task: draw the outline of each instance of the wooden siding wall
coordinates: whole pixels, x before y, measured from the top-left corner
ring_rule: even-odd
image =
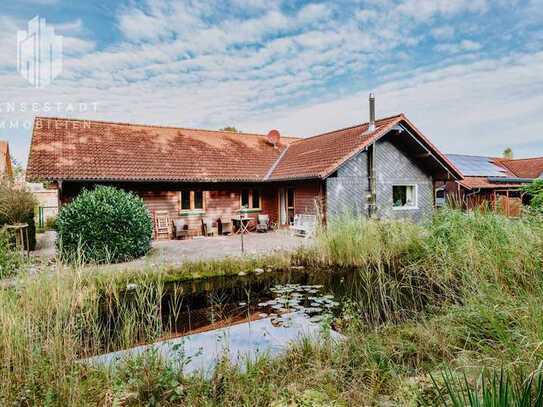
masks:
[[[295,214],[317,214],[317,208],[323,206],[323,184],[318,181],[307,181],[305,182],[275,183],[255,185],[233,184],[212,184],[200,185],[160,184],[132,183],[128,184],[114,183],[109,184],[135,193],[142,198],[145,204],[152,214],[156,211],[168,211],[172,220],[180,218],[186,220],[190,229],[200,230],[202,217],[208,218],[215,222],[220,218],[230,219],[234,216],[239,215],[240,203],[240,196],[242,189],[259,189],[261,193],[261,211],[249,213],[249,217],[256,219],[258,213],[268,214],[273,222],[278,223],[279,200],[278,202],[279,188],[291,187],[295,189]],[[205,191],[206,210],[204,214],[180,215],[180,196],[179,192],[183,190],[193,190],[197,189]],[[62,187],[60,198],[63,204],[70,202],[83,188],[91,189],[94,185],[90,183],[83,183],[65,182]]]
[[[180,218],[186,220],[190,229],[200,229],[202,217],[209,218],[214,222],[221,218],[230,219],[234,216],[238,216],[240,208],[240,197],[242,189],[259,189],[261,193],[261,211],[249,213],[249,217],[256,219],[258,213],[269,214],[272,221],[277,222],[278,212],[278,196],[277,187],[271,184],[257,186],[247,185],[228,185],[220,186],[216,184],[208,185],[144,184],[119,184],[110,184],[133,192],[142,198],[146,206],[152,214],[156,211],[168,211],[172,220]],[[206,210],[204,214],[187,214],[181,215],[180,206],[180,196],[178,192],[182,190],[189,190],[199,189],[205,191]],[[62,188],[61,199],[62,204],[70,202],[84,188],[91,189],[94,185],[79,183],[65,183]]]
[[[295,190],[295,214],[316,214],[319,210],[322,215],[324,202],[323,199],[322,183],[318,181],[302,183],[291,185]]]

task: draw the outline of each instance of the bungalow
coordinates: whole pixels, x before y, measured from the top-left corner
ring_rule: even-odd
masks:
[[[172,219],[183,217],[194,230],[198,230],[202,217],[214,220],[237,215],[242,207],[254,217],[259,213],[266,213],[279,225],[288,225],[296,214],[322,214],[324,219],[346,211],[375,217],[408,218],[418,221],[431,214],[434,206],[434,182],[455,180],[461,177],[454,165],[402,114],[375,120],[373,102],[370,98],[370,122],[306,138],[282,137],[275,129],[267,135],[122,123],[39,117],[35,119],[27,173],[28,181],[47,181],[58,188],[60,204],[69,202],[84,188],[91,188],[97,184],[107,184],[130,190],[141,196],[151,212],[168,211]]]
[[[449,154],[448,158],[462,173],[463,179],[445,183],[442,188],[443,192],[451,199],[461,202],[465,207],[472,208],[482,205],[488,205],[492,208],[502,212],[509,216],[518,216],[522,207],[523,199],[521,187],[539,178],[543,178],[543,157],[522,159],[508,159],[492,157]]]
[[[0,179],[5,176],[9,177],[13,176],[12,164],[10,155],[9,150],[9,146],[7,142],[0,140]]]

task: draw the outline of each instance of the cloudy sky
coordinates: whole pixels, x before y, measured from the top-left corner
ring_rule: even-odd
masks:
[[[517,157],[543,155],[543,0],[395,0],[309,1],[239,0],[195,1],[143,0],[133,1],[21,0],[2,5],[0,20],[0,139],[8,139],[15,159],[26,162],[33,116],[40,115],[75,117],[217,129],[231,124],[244,131],[265,132],[276,127],[284,135],[306,136],[367,121],[367,92],[376,91],[378,117],[403,112],[444,152],[498,155],[509,145]],[[17,30],[26,30],[28,20],[39,15],[63,37],[63,71],[46,89],[36,89],[17,72]]]

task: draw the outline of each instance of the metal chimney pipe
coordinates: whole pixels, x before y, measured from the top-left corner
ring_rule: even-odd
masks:
[[[375,130],[375,96],[373,92],[369,94],[369,122],[368,131],[371,132]]]

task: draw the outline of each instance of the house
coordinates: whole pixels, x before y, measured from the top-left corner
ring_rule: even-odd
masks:
[[[7,141],[0,140],[0,178],[5,177],[3,176],[11,177],[13,176],[13,172],[11,159],[9,151],[9,146]]]
[[[522,207],[523,199],[521,187],[539,178],[543,179],[543,157],[523,159],[508,159],[492,157],[449,154],[448,158],[462,173],[463,179],[455,181],[450,181],[444,184],[442,189],[450,199],[456,200],[469,208],[485,205],[511,216],[518,216]]]
[[[461,178],[459,171],[403,114],[375,120],[372,112],[370,122],[305,138],[282,137],[275,129],[267,135],[69,119],[39,117],[35,119],[27,173],[28,181],[47,181],[58,188],[60,203],[70,202],[83,188],[91,188],[97,184],[114,185],[134,192],[141,196],[151,212],[168,211],[172,219],[183,217],[196,231],[203,216],[214,220],[236,216],[242,207],[252,217],[265,212],[279,225],[288,225],[296,214],[322,214],[325,219],[347,211],[376,217],[407,218],[419,221],[432,213],[434,205],[434,183]]]
[[[37,203],[37,225],[39,228],[43,228],[47,220],[51,218],[55,218],[58,214],[58,204],[59,206],[58,192],[57,188],[50,188],[48,184],[40,183],[26,183],[26,187],[35,196]]]

